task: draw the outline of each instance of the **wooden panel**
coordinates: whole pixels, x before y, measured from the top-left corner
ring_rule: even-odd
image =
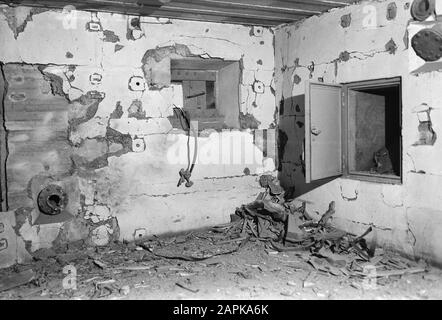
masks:
[[[9,153],[6,165],[8,181],[7,183],[9,208],[12,209],[29,204],[29,200],[26,189],[31,178],[40,173],[48,173],[55,174],[66,173],[71,169],[70,148],[67,140],[69,103],[64,97],[52,95],[48,81],[44,79],[37,66],[14,64],[8,64],[3,67],[8,85],[8,90],[5,101],[5,124],[8,131],[8,137],[7,142]]]
[[[306,93],[306,103],[305,144],[306,180],[308,183],[312,181],[337,176],[342,174],[342,112],[341,99],[342,89],[340,85],[335,85],[320,83],[307,82]]]

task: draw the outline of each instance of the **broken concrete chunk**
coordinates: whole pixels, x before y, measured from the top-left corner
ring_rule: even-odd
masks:
[[[110,226],[106,225],[102,225],[91,231],[91,241],[93,245],[98,246],[104,246],[108,244],[111,240],[111,236],[113,232],[112,228]]]

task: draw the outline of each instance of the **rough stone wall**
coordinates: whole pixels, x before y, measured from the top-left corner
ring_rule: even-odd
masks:
[[[432,127],[437,134],[441,129],[442,117],[441,109],[442,101],[442,73],[431,68],[423,68],[421,73],[409,72],[417,69],[417,59],[409,43],[409,37],[419,25],[411,22],[410,1],[367,1],[311,18],[297,24],[280,27],[275,31],[275,85],[280,117],[279,125],[280,135],[281,177],[286,187],[297,187],[297,193],[308,192],[298,199],[307,201],[310,212],[323,213],[331,200],[336,201],[336,224],[352,232],[360,233],[370,225],[374,226],[373,240],[382,245],[393,248],[411,256],[424,258],[442,264],[442,245],[438,238],[442,231],[442,200],[440,189],[442,182],[442,145],[439,140],[427,144],[415,142],[425,140],[420,137],[419,122],[415,107],[426,104],[430,107]],[[402,76],[402,88],[403,184],[397,185],[364,182],[339,178],[324,185],[306,185],[300,158],[304,133],[304,96],[306,80],[322,80],[327,83],[342,83],[393,77]],[[387,8],[397,7],[395,14]]]
[[[105,13],[45,11],[22,7],[13,8],[0,6],[0,60],[8,89],[5,96],[6,126],[9,135],[7,169],[14,182],[8,190],[13,199],[7,213],[0,213],[0,218],[5,230],[0,237],[9,239],[9,246],[0,252],[0,266],[27,260],[34,251],[44,248],[62,246],[71,241],[84,241],[92,245],[105,245],[114,240],[129,241],[149,235],[183,231],[227,222],[235,207],[252,199],[258,193],[256,175],[274,168],[274,160],[264,157],[263,150],[269,155],[273,154],[271,147],[264,147],[262,136],[271,137],[276,124],[273,82],[274,62],[273,31],[265,28],[261,36],[253,36],[250,27],[232,25],[134,17]],[[242,71],[240,94],[241,129],[202,134],[198,139],[199,157],[192,177],[194,187],[177,187],[180,169],[187,166],[187,134],[172,128],[170,120],[173,115],[173,90],[170,86],[170,58],[188,56],[241,61]],[[54,220],[43,217],[36,208],[36,195],[47,184],[61,185],[69,195],[69,203],[63,215]],[[230,155],[232,144],[239,146],[242,155]],[[129,115],[135,104],[137,109],[137,118]],[[256,83],[260,84],[259,93],[254,90]]]

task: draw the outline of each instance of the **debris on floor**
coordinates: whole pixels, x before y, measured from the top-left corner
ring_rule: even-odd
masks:
[[[0,299],[112,299],[189,297],[194,298],[237,298],[314,299],[332,297],[355,298],[370,294],[376,297],[401,285],[408,287],[407,280],[424,284],[419,290],[407,296],[421,300],[430,296],[430,286],[440,286],[442,276],[441,272],[428,272],[430,268],[425,263],[412,261],[382,248],[376,248],[365,240],[372,228],[360,235],[354,235],[333,227],[330,222],[336,210],[334,202],[330,203],[328,210],[317,221],[308,214],[306,202],[299,206],[284,199],[284,192],[272,176],[262,176],[259,181],[264,190],[252,203],[240,206],[231,217],[231,223],[175,236],[150,238],[132,243],[113,243],[105,247],[88,247],[83,242],[65,248],[41,249],[34,253],[34,261],[27,265],[20,265],[0,270]],[[73,275],[73,286],[65,286],[66,278]],[[370,290],[370,281],[375,281],[377,288]]]
[[[0,279],[0,292],[8,290],[28,283],[34,279],[35,275],[35,273],[31,270],[27,270],[25,271],[19,272],[10,276],[3,278]]]

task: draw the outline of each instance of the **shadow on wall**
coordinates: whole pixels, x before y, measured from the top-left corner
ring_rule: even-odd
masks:
[[[287,98],[282,98],[279,105],[278,149],[278,157],[279,161],[278,170],[278,177],[282,187],[287,191],[287,196],[291,199],[298,197],[328,183],[337,178],[331,178],[320,180],[310,183],[306,183],[305,172],[305,165],[303,157],[305,134],[305,95],[300,95]]]

